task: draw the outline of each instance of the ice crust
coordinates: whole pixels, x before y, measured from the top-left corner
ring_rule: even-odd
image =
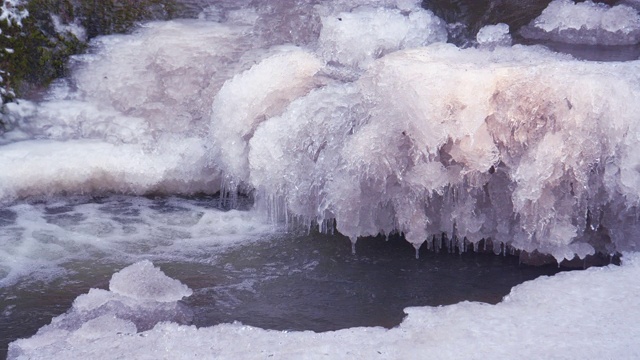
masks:
[[[25,197],[62,194],[235,192],[239,190],[255,195],[257,209],[280,221],[331,230],[335,220],[337,230],[356,241],[359,237],[400,232],[416,247],[438,248],[447,240],[450,248],[471,249],[485,239],[485,245],[497,252],[513,249],[552,255],[559,260],[637,248],[640,229],[637,219],[640,183],[638,147],[639,62],[615,63],[582,62],[537,47],[507,46],[508,34],[503,24],[485,28],[478,34],[479,49],[460,49],[444,43],[444,23],[414,1],[336,1],[313,5],[294,0],[274,3],[267,2],[241,10],[210,9],[209,20],[185,20],[147,23],[132,34],[95,38],[90,53],[75,58],[71,78],[57,82],[40,102],[22,101],[5,106],[6,123],[12,129],[0,137],[0,202],[6,204]],[[575,5],[587,12],[620,11],[588,3]],[[618,34],[628,28],[605,28]],[[299,35],[290,31],[301,25]]]
[[[530,24],[522,29],[522,35],[529,38],[550,40],[574,44],[609,45],[631,45],[640,43],[640,15],[634,7],[624,4],[620,4],[612,7],[601,3],[595,3],[589,0],[575,4],[572,0],[553,0],[538,18],[534,19]]]
[[[189,359],[214,357],[218,359],[261,359],[271,357],[280,359],[319,358],[345,359],[360,358],[387,358],[420,359],[425,357],[459,359],[477,359],[550,358],[556,359],[601,358],[632,359],[640,356],[640,348],[637,339],[640,334],[640,286],[637,279],[640,275],[640,258],[637,253],[624,254],[624,265],[561,273],[551,277],[542,277],[517,286],[497,305],[470,302],[438,307],[407,308],[405,320],[396,328],[354,328],[322,333],[265,330],[236,323],[203,328],[181,325],[174,322],[161,322],[146,331],[134,325],[131,313],[120,311],[121,307],[99,313],[87,309],[104,308],[101,302],[118,296],[103,290],[92,289],[87,295],[81,295],[67,313],[55,319],[31,338],[18,340],[10,344],[8,359],[77,359],[156,358]],[[164,313],[163,303],[150,303]],[[79,305],[87,302],[92,303],[85,307]]]

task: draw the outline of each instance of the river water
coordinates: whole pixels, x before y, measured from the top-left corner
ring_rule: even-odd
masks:
[[[3,246],[3,252],[28,255],[18,260],[24,264],[33,262],[31,275],[16,276],[14,282],[5,277],[0,293],[2,316],[1,346],[6,350],[8,343],[18,338],[32,336],[36,330],[67,310],[75,298],[93,288],[106,288],[112,274],[138,259],[150,259],[168,275],[188,285],[195,293],[183,302],[194,314],[192,324],[202,327],[237,321],[266,329],[327,331],[360,326],[396,327],[404,317],[403,309],[412,306],[434,306],[452,304],[467,300],[497,304],[515,285],[542,275],[552,275],[560,270],[555,266],[535,267],[520,265],[517,257],[469,252],[457,253],[425,251],[415,260],[413,247],[398,236],[380,237],[359,242],[354,256],[348,237],[303,231],[285,231],[282,227],[261,221],[236,210],[226,210],[219,198],[143,198],[116,196],[117,197],[61,199],[33,204],[28,221],[14,210],[23,204],[4,209],[0,233],[5,239],[28,226],[29,234],[40,234],[32,248]],[[208,229],[199,228],[198,222],[215,215],[217,222],[207,222]],[[86,238],[81,244],[68,239],[78,235]],[[39,210],[41,223],[32,217]],[[237,206],[247,209],[245,201]]]

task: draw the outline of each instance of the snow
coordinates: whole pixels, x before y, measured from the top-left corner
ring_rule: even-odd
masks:
[[[29,15],[28,10],[24,9],[23,7],[26,2],[23,0],[3,0],[2,5],[0,8],[0,21],[6,20],[9,26],[13,25],[22,26],[21,20]]]
[[[56,32],[63,35],[66,33],[69,33],[76,37],[79,40],[85,42],[87,39],[86,30],[76,21],[72,23],[68,24],[63,23],[59,16],[51,14],[51,18]]]
[[[29,12],[24,7],[26,1],[20,0],[2,0],[2,5],[0,8],[0,21],[6,22],[7,26],[15,26],[22,27],[22,20],[28,16]],[[13,90],[5,85],[3,77],[0,75],[0,103],[4,103],[6,97],[11,97],[15,96]],[[10,54],[14,52],[14,50],[9,48],[2,49],[3,50]],[[0,74],[5,74],[6,70],[0,69]],[[2,30],[0,28],[0,36],[8,36],[2,34]]]
[[[553,0],[538,18],[534,19],[529,26],[522,29],[522,34],[526,37],[538,39],[548,39],[567,43],[599,45],[632,45],[640,42],[640,15],[637,10],[630,6],[622,4],[611,7],[601,3],[595,3],[590,0],[584,2],[576,3],[570,0]]]
[[[156,320],[164,316],[181,314],[159,302],[122,297],[109,291],[93,289],[86,295],[81,295],[67,313],[56,318],[31,338],[18,340],[10,344],[8,359],[78,359],[155,358],[190,359],[209,357],[223,359],[272,357],[282,359],[315,358],[424,358],[425,353],[434,358],[471,359],[553,358],[558,359],[596,358],[630,359],[640,357],[640,347],[637,341],[640,331],[637,325],[640,320],[640,286],[636,280],[640,274],[640,256],[634,253],[624,254],[623,265],[561,273],[551,277],[542,277],[517,286],[497,305],[470,302],[438,307],[406,308],[407,316],[399,326],[391,329],[379,328],[353,328],[321,333],[265,330],[236,323],[203,328],[162,321],[144,331],[134,325],[141,312],[153,313]],[[116,274],[136,272],[135,268],[148,265],[136,264]]]

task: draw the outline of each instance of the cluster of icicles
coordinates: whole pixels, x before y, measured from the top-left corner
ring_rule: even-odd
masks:
[[[508,248],[551,255],[559,260],[636,248],[640,233],[637,204],[640,199],[639,62],[601,63],[579,61],[533,46],[507,45],[502,40],[494,46],[462,49],[446,43],[446,24],[413,1],[363,3],[338,1],[314,6],[277,2],[275,13],[249,7],[215,12],[217,21],[186,20],[147,24],[133,34],[97,38],[90,55],[78,56],[72,77],[56,84],[42,103],[21,102],[7,107],[13,130],[3,136],[0,149],[0,198],[7,199],[51,193],[71,192],[184,193],[227,191],[253,192],[257,208],[278,220],[314,223],[327,232],[334,227],[350,239],[399,232],[417,249],[425,242],[435,248],[442,233],[459,249],[476,248],[483,238],[498,252]]]

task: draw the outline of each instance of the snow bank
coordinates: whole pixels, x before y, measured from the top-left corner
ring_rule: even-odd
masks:
[[[429,357],[474,359],[551,358],[557,359],[600,358],[632,359],[640,356],[640,346],[637,341],[640,331],[637,325],[640,320],[640,286],[636,280],[640,274],[640,256],[636,253],[625,254],[623,265],[558,274],[552,277],[544,277],[516,286],[502,302],[496,305],[466,302],[448,306],[405,309],[407,316],[400,326],[391,329],[377,328],[353,328],[323,333],[274,331],[245,326],[239,323],[219,325],[200,329],[171,322],[159,322],[146,331],[136,324],[144,313],[154,315],[144,318],[151,324],[162,318],[158,314],[177,316],[161,302],[144,302],[102,290],[93,289],[86,295],[81,295],[67,313],[55,319],[31,338],[18,340],[10,344],[8,359],[65,359],[170,358],[191,359],[207,357],[222,359],[254,359],[272,357],[281,359],[318,358],[397,358],[408,359]],[[133,274],[141,268],[153,269],[149,263],[136,265],[124,270]],[[176,299],[185,293],[178,291]]]
[[[574,44],[609,45],[632,45],[640,42],[640,14],[633,7],[623,4],[611,7],[601,3],[595,3],[589,0],[584,2],[575,3],[571,0],[553,0],[538,18],[534,19],[530,24],[521,30],[523,36],[535,39],[544,39]]]

